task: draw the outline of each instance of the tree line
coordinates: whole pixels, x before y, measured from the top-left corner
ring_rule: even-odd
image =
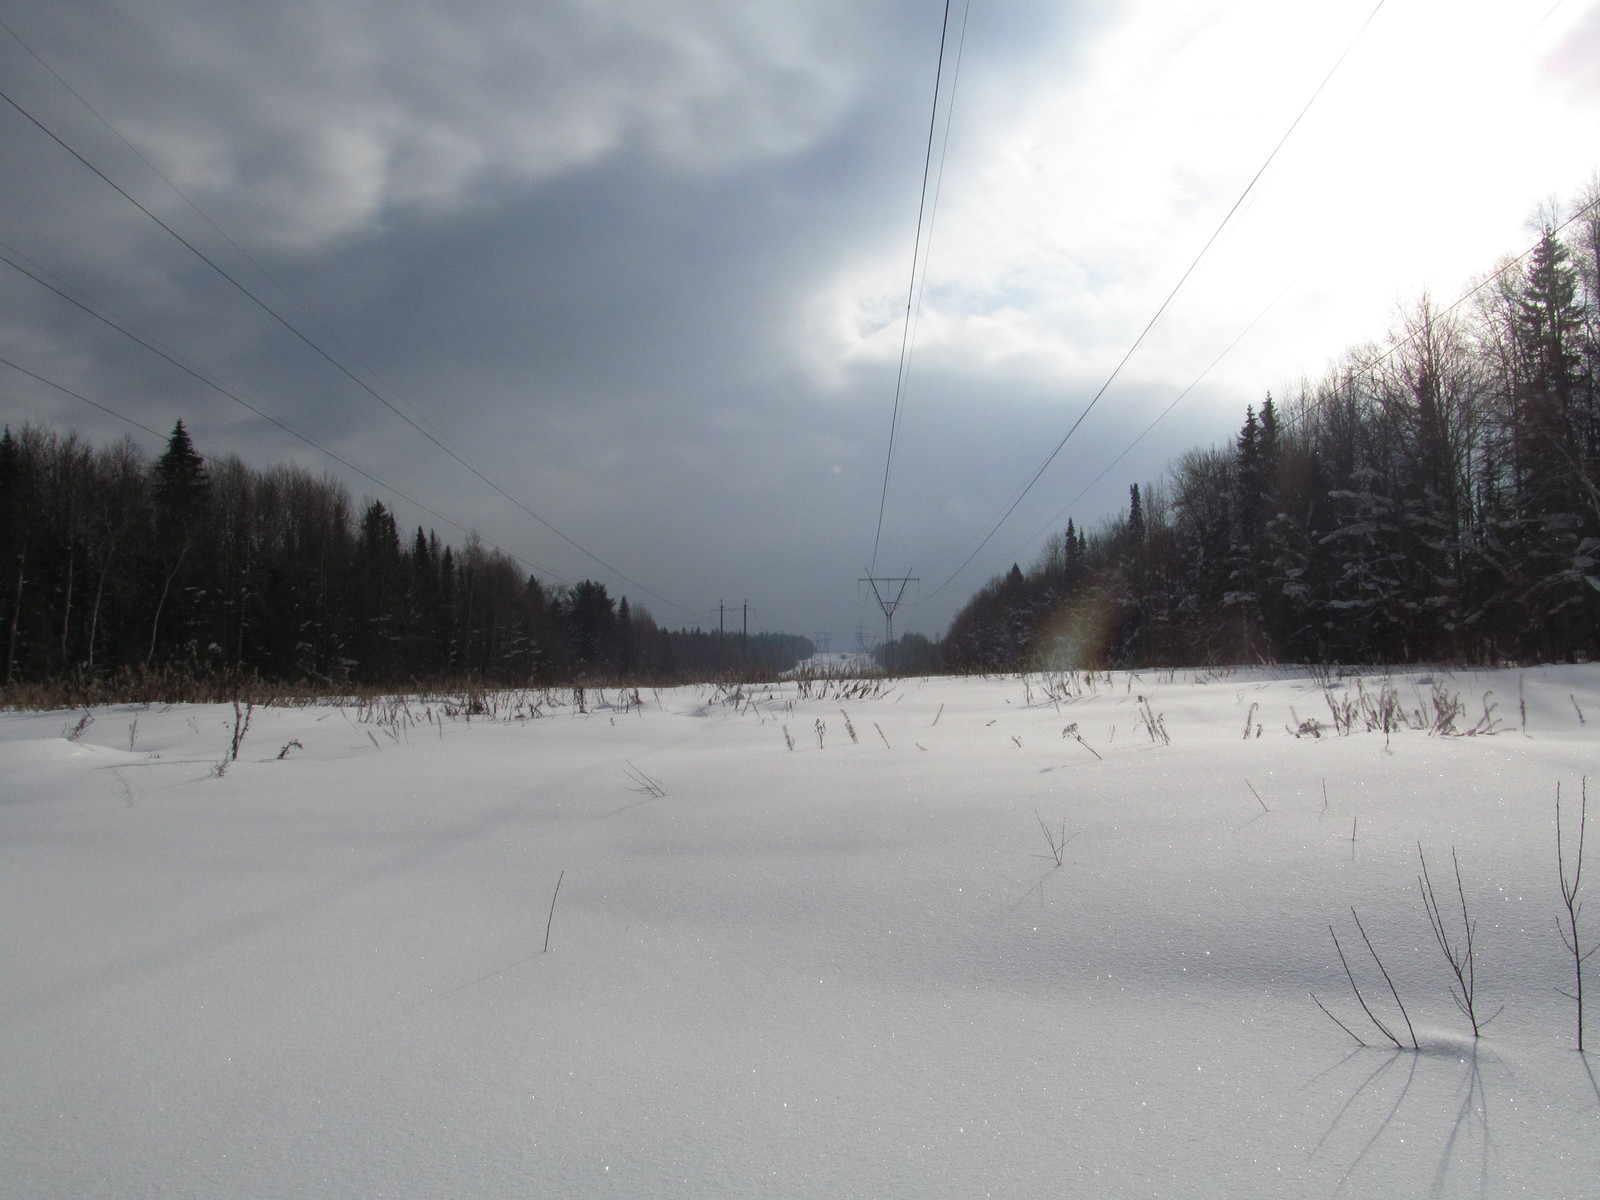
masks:
[[[783,671],[814,652],[810,639],[768,632],[744,638],[697,629],[666,630],[644,608],[588,579],[569,587],[544,585],[509,555],[472,537],[456,548],[420,528],[403,538],[392,510],[376,499],[356,508],[342,482],[289,465],[255,470],[235,456],[207,463],[180,420],[161,455],[151,462],[130,439],[105,447],[32,425],[0,435],[0,614],[4,686],[43,681],[89,681],[167,673],[196,678],[257,678],[287,683],[400,685],[466,679],[502,684],[704,678],[725,670]]]
[[[1600,657],[1600,186],[1594,186],[1562,227],[1552,218],[1526,261],[1501,263],[1467,305],[1443,309],[1426,294],[1404,311],[1384,343],[1353,347],[1319,380],[1304,382],[1293,397],[1250,406],[1232,443],[1183,455],[1152,485],[1131,487],[1128,510],[1089,535],[1069,521],[1027,572],[1018,565],[987,582],[955,617],[940,648],[943,667],[976,670],[1045,666],[1136,666],[1270,661],[1341,662],[1568,660]]]

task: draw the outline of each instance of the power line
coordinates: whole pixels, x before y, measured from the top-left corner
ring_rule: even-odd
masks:
[[[612,566],[540,515],[423,427],[256,295],[209,257],[111,179],[84,156],[46,126],[4,91],[0,91],[0,98],[182,245],[275,321],[427,440],[524,513],[612,574],[665,604],[686,613],[692,612],[661,595]]]
[[[955,62],[947,103],[943,135],[941,139],[938,170],[934,180],[933,199],[929,213],[927,247],[924,251],[922,273],[916,284],[917,294],[911,322],[910,343],[905,356],[904,371],[905,385],[909,388],[911,354],[915,348],[932,250],[933,231],[936,223],[943,176],[948,156],[948,143],[953,121],[953,109],[963,55],[966,29],[970,12],[970,3],[964,5],[961,32],[958,38]],[[899,417],[897,413],[891,431],[891,449],[897,434]],[[881,535],[883,512],[880,506],[879,531]],[[873,563],[875,567],[877,542],[876,537]],[[886,473],[885,486],[885,501],[888,481]]]
[[[0,355],[0,363],[16,371],[96,409],[128,424],[159,439],[163,439],[168,436],[103,404],[89,398],[20,365]]]
[[[917,290],[918,264],[921,259],[924,281],[926,272],[926,260],[922,255],[924,219],[928,206],[928,194],[949,26],[950,0],[945,0],[934,92],[930,115],[912,263],[908,285],[905,317],[881,494],[869,572],[874,569],[881,539],[890,476],[903,396],[908,382],[908,370],[913,332],[913,314]],[[955,89],[952,84],[950,100],[946,103],[946,138]],[[964,15],[960,43],[964,45],[966,19]],[[932,221],[927,222],[930,242]],[[941,181],[943,157],[941,153]]]
[[[1296,129],[1383,6],[1385,0],[1379,1],[1314,91],[1177,282],[1106,379],[1057,444],[1010,504],[984,535],[969,555],[929,596],[936,594],[960,575],[1005,523],[1056,458],[1169,307]]]

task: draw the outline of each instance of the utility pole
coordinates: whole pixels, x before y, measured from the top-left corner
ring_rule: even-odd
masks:
[[[865,582],[871,585],[875,597],[885,616],[885,674],[892,674],[892,653],[893,647],[892,618],[903,597],[904,592],[909,583],[920,581],[917,577],[877,577],[869,575],[858,579],[858,583]],[[879,584],[885,585],[880,589]]]
[[[717,666],[720,670],[724,664],[724,649],[726,633],[726,617],[734,611],[733,607],[719,600],[718,612]],[[741,643],[741,665],[747,661],[748,651],[748,621],[752,610],[746,599],[741,606],[742,618]]]

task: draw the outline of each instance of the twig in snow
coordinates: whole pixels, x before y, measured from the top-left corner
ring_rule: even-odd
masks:
[[[1257,791],[1247,778],[1245,783],[1262,808],[1265,813],[1271,811],[1262,799]]]
[[[1418,847],[1422,871],[1419,884],[1430,925],[1436,941],[1456,980],[1456,986],[1452,993],[1453,1000],[1472,1025],[1474,1038],[1479,1037],[1481,1030],[1499,1014],[1480,1020],[1476,1003],[1475,980],[1475,923],[1468,915],[1458,858],[1452,846],[1452,856],[1464,930],[1464,941],[1453,943],[1445,927],[1420,841]]]
[[[1104,760],[1083,738],[1079,731],[1078,724],[1074,722],[1066,726],[1062,732],[1063,738],[1072,737],[1099,760]]]
[[[1390,1030],[1372,1011],[1354,978],[1353,974],[1333,926],[1329,924],[1328,928],[1347,979],[1360,1006],[1373,1024],[1397,1049],[1402,1049],[1403,1045]],[[1335,1022],[1362,1045],[1367,1045],[1335,1018]],[[1312,995],[1320,1008],[1331,1017],[1333,1015]]]
[[[1575,975],[1575,990],[1571,993],[1561,993],[1574,1001],[1576,1010],[1577,1050],[1584,1052],[1583,964],[1600,947],[1600,943],[1583,951],[1578,923],[1582,905],[1579,898],[1586,822],[1587,792],[1585,776],[1583,787],[1575,862],[1570,880],[1567,873],[1561,815],[1559,782],[1557,786],[1556,809],[1558,872],[1566,917],[1564,922],[1558,919],[1558,928],[1565,946],[1572,956]]]
[[[550,938],[550,933],[557,898],[561,884],[564,878],[564,868],[558,876],[558,881],[552,896],[543,949],[541,953],[547,952]]]
[[[1407,1026],[1413,1049],[1417,1049],[1418,1045],[1414,1029],[1394,983],[1365,932],[1358,915],[1352,906],[1351,912],[1359,933],[1402,1014]]]
[[[254,707],[253,702],[248,702],[242,710],[236,698],[233,702],[233,709],[235,718],[230,751],[229,761],[236,761],[244,738],[248,730]]]
[[[1062,866],[1065,847],[1078,836],[1080,831],[1076,831],[1069,838],[1065,833],[1065,824],[1064,819],[1059,829],[1053,832],[1036,809],[1036,818],[1050,848],[1051,855],[1057,867]]]
[[[1138,713],[1148,732],[1152,743],[1170,746],[1170,737],[1164,725],[1164,715],[1155,714],[1147,697],[1141,694],[1138,698]]]
[[[1313,1001],[1324,1014],[1356,1041],[1358,1045],[1368,1045],[1364,1041],[1335,1016],[1313,993],[1308,993]]]
[[[630,790],[654,798],[664,797],[667,793],[663,784],[638,768],[628,760],[624,761],[628,763],[624,771],[635,784]]]

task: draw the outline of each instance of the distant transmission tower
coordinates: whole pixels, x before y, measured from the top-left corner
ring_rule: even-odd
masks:
[[[913,582],[919,582],[918,577],[878,577],[869,575],[858,580],[869,584],[885,617],[885,674],[892,674],[893,666],[892,661],[893,645],[892,622],[894,613],[900,604],[907,586]]]

